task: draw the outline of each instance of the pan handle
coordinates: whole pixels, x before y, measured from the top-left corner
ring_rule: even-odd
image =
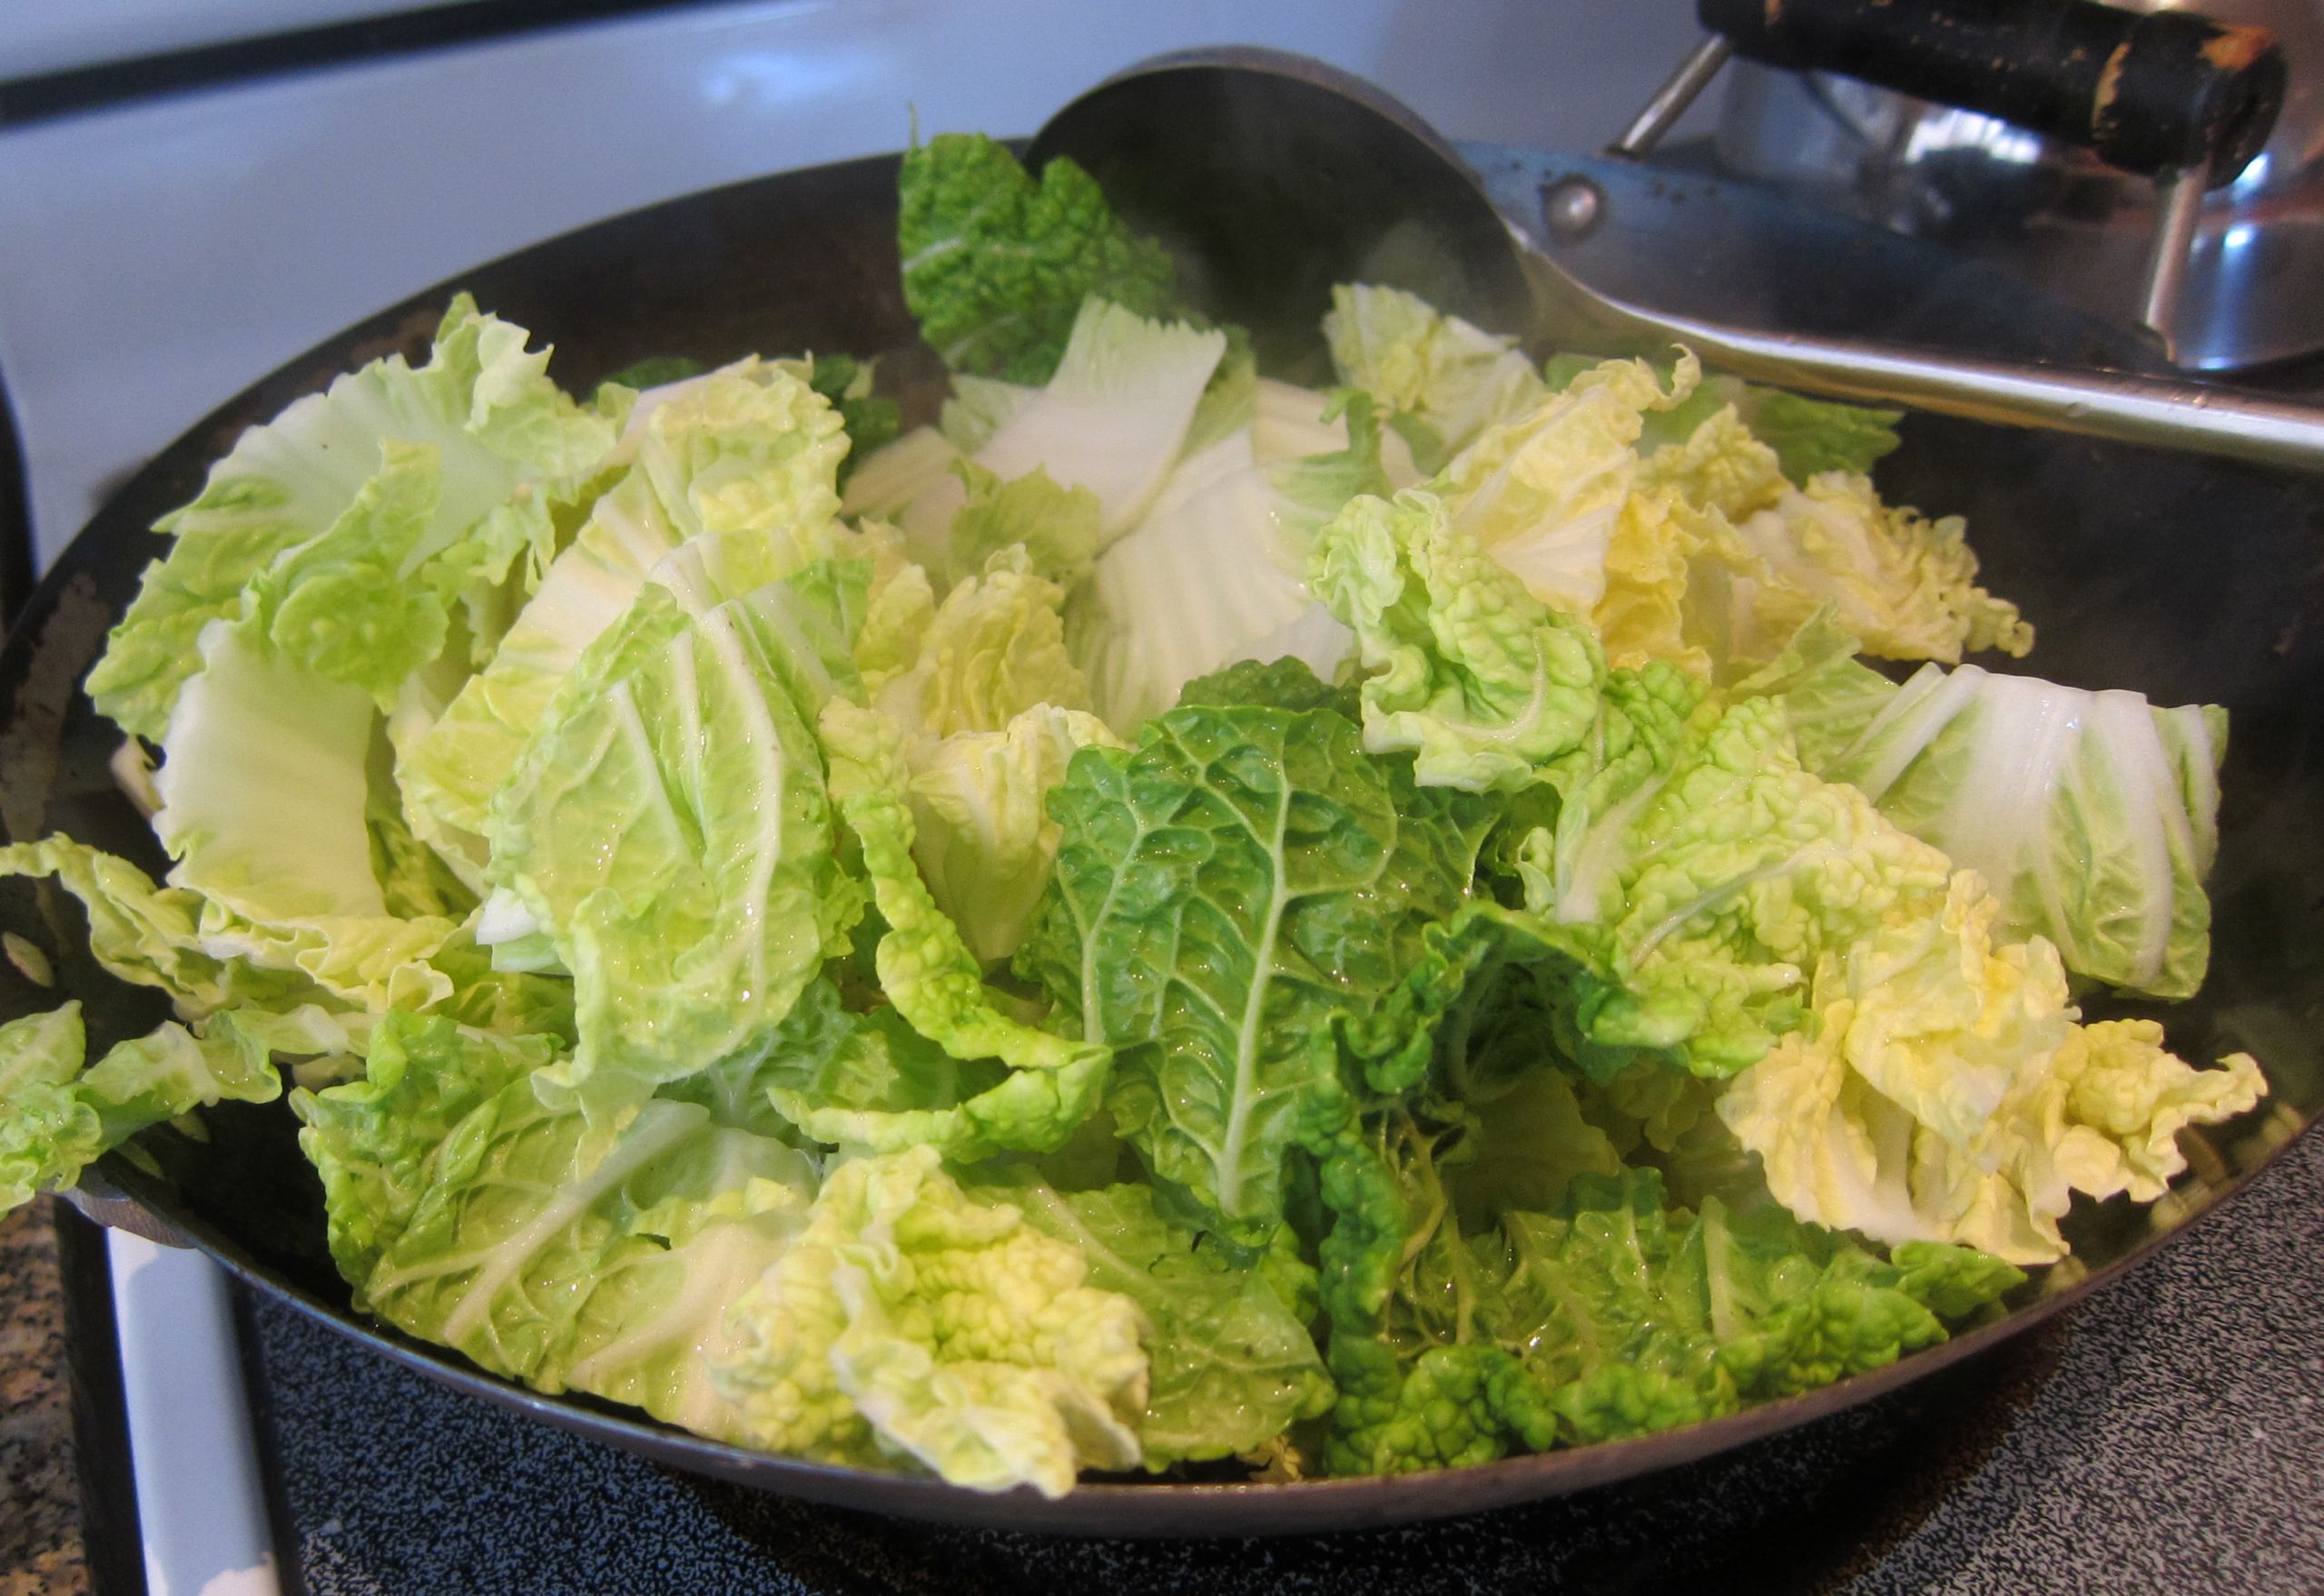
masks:
[[[2265,28],[2221,25],[2184,11],[2131,12],[2087,0],[1698,0],[1698,20],[1738,54],[1774,67],[1837,73],[1925,100],[1984,113],[2093,153],[2114,166],[2145,176],[2202,170],[2211,188],[2233,180],[2265,144],[2286,92],[2284,54]]]

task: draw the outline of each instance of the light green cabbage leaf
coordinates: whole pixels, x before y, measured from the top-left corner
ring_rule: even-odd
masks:
[[[219,909],[259,928],[317,943],[320,956],[343,965],[360,943],[365,962],[424,961],[453,929],[442,914],[408,919],[391,915],[374,864],[370,827],[373,739],[377,719],[369,696],[359,688],[318,678],[266,644],[250,625],[219,621],[204,631],[199,646],[202,667],[182,689],[154,785],[163,803],[153,823],[164,847],[178,860],[170,884],[200,892]],[[343,996],[356,997],[342,982],[326,981]]]
[[[1427,486],[1445,505],[1452,527],[1515,574],[1534,597],[1570,615],[1590,616],[1608,593],[1610,551],[1619,518],[1630,498],[1639,462],[1636,447],[1649,414],[1680,404],[1699,379],[1699,366],[1688,355],[1665,384],[1644,360],[1610,360],[1580,373],[1562,391],[1482,429]]]
[[[1839,622],[1876,655],[1955,662],[1965,652],[1993,649],[2021,656],[2032,647],[2033,633],[2014,606],[1974,585],[1977,564],[1965,539],[1965,523],[1956,516],[1929,521],[1909,507],[1882,504],[1868,477],[1827,472],[1799,488],[1784,488],[1775,504],[1735,523],[1742,542],[1765,563],[1775,582],[1754,596],[1753,606],[1763,635],[1782,636],[1822,602],[1837,604]]]
[[[1093,1286],[1081,1252],[1028,1224],[1015,1207],[978,1203],[941,1169],[934,1148],[918,1148],[883,1157],[849,1159],[830,1172],[800,1233],[761,1280],[735,1300],[725,1319],[730,1340],[710,1357],[715,1383],[738,1414],[740,1438],[769,1449],[838,1463],[879,1466],[907,1458],[954,1484],[988,1492],[1028,1484],[1052,1498],[1070,1491],[1081,1468],[1130,1468],[1142,1457],[1137,1424],[1147,1399],[1142,1312],[1130,1297]]]
[[[54,880],[83,904],[92,953],[107,971],[121,980],[166,992],[181,1016],[192,1020],[222,1010],[246,1008],[281,1010],[315,1001],[332,1002],[330,992],[296,961],[300,949],[260,941],[196,892],[157,885],[134,864],[59,834],[0,849],[0,875]],[[261,964],[254,956],[281,949],[292,955],[275,964]]]
[[[2042,938],[2004,944],[1996,935],[2002,907],[1972,871],[1955,875],[1941,913],[1902,912],[1853,945],[1824,953],[1815,970],[1810,1021],[1734,1080],[1716,1106],[1720,1118],[1762,1164],[1774,1196],[1800,1218],[1887,1241],[1957,1241],[2023,1265],[2053,1262],[2068,1252],[2057,1225],[2076,1190],[2102,1198],[2122,1190],[2151,1201],[2185,1164],[2173,1138],[2181,1128],[2222,1121],[2251,1108],[2267,1089],[2251,1058],[2237,1053],[2212,1070],[2193,1069],[2162,1049],[2161,1027],[2142,1020],[2078,1025],[2057,951]]]
[[[1824,760],[1823,774],[1862,789],[1892,821],[1986,878],[2002,900],[2009,935],[2047,937],[2073,972],[2154,997],[2182,1000],[2199,990],[2208,965],[2211,908],[2204,884],[2217,852],[2218,769],[2225,753],[2227,712],[2214,705],[2163,708],[2128,690],[2091,691],[1962,665],[1948,673],[1931,664],[1898,689],[1881,683],[1883,703],[1855,736]],[[1829,694],[1794,714],[1829,710]]]
[[[620,621],[585,650],[492,805],[487,823],[493,883],[514,892],[573,976],[579,1043],[572,1059],[543,1074],[543,1085],[572,1093],[597,1117],[630,1106],[653,1089],[753,1045],[779,1025],[827,955],[843,946],[862,901],[837,858],[822,762],[808,717],[790,684],[800,669],[775,596],[752,595],[691,615],[669,589],[649,585]]]
[[[1847,948],[1896,915],[1935,917],[1951,869],[1943,855],[1887,822],[1855,788],[1824,781],[1801,768],[1778,704],[1762,698],[1674,715],[1685,692],[1673,673],[1609,689],[1610,712],[1596,733],[1597,759],[1577,758],[1549,776],[1566,799],[1555,827],[1533,831],[1517,856],[1526,909],[1544,921],[1572,962],[1571,1003],[1579,1065],[1600,1077],[1625,1065],[1634,1049],[1659,1051],[1702,1076],[1728,1076],[1753,1063],[1805,1019],[1805,981],[1824,951]]]
[[[950,392],[940,409],[939,431],[962,455],[971,455],[990,439],[992,434],[1040,391],[1039,386],[1015,383],[955,369],[951,377]]]
[[[911,738],[943,738],[963,732],[998,732],[1038,704],[1086,711],[1089,698],[1084,677],[1067,649],[1062,607],[1065,594],[1056,582],[1038,573],[1021,544],[991,554],[979,574],[953,586],[938,605],[928,603],[926,583],[899,579],[895,595],[908,603],[876,622],[867,618],[856,653],[871,700]]]
[[[998,731],[962,731],[940,740],[922,740],[907,748],[915,858],[937,907],[956,924],[975,958],[987,966],[1006,960],[1020,943],[1049,878],[1061,829],[1045,808],[1046,794],[1062,779],[1073,753],[1086,745],[1120,746],[1118,739],[1095,715],[1043,704],[1026,709]]]
[[[792,575],[810,561],[843,552],[833,520],[840,507],[834,478],[850,444],[830,403],[777,363],[747,362],[687,380],[631,412],[620,447],[628,468],[590,507],[588,517],[554,561],[484,670],[468,680],[423,734],[401,741],[397,773],[419,835],[450,851],[460,833],[481,833],[487,806],[581,653],[625,613],[650,577],[675,586],[698,576],[703,602],[714,603]],[[706,568],[667,563],[682,544],[708,537],[721,557]]]
[[[1668,489],[1733,523],[1776,506],[1788,487],[1778,456],[1751,432],[1732,406],[1722,406],[1702,419],[1692,431],[1644,455],[1638,480],[1643,490]]]
[[[1896,697],[1896,684],[1859,659],[1857,640],[1837,624],[1836,606],[1827,605],[1814,612],[1773,659],[1727,688],[1729,698],[1768,697],[1779,700],[1804,765],[1820,774],[1830,775],[1836,762]]]
[[[272,423],[249,430],[212,470],[202,495],[156,527],[177,540],[168,556],[153,564],[87,685],[99,708],[132,734],[160,741],[182,685],[198,666],[197,641],[209,623],[241,614],[252,579],[274,572],[263,622],[276,645],[335,679],[375,689],[393,680],[393,666],[433,654],[424,640],[444,635],[450,604],[471,608],[473,641],[487,647],[492,594],[519,558],[547,558],[550,505],[565,481],[586,473],[614,443],[611,426],[566,398],[545,376],[547,352],[527,352],[525,330],[484,314],[462,295],[448,310],[428,363],[416,369],[390,355],[290,406]],[[392,560],[392,580],[380,580],[380,561]]]
[[[965,458],[955,467],[968,490],[967,500],[955,515],[949,534],[950,569],[954,581],[972,577],[985,569],[992,557],[1013,546],[1022,546],[1034,571],[1068,591],[1087,575],[1097,556],[1099,538],[1099,506],[1095,495],[1085,488],[1060,487],[1040,468],[1008,482]]]
[[[901,736],[892,722],[875,711],[837,698],[823,707],[820,725],[832,799],[859,845],[877,910],[885,924],[874,955],[881,991],[906,1022],[956,1059],[996,1059],[1014,1069],[1083,1079],[1102,1075],[1108,1053],[1098,1038],[1078,1040],[1027,1024],[1004,1012],[957,925],[941,911],[912,860],[915,833]]]
[[[1884,504],[1868,477],[1856,471],[1826,471],[1796,487],[1786,478],[1775,451],[1752,435],[1730,408],[1706,419],[1689,439],[1648,456],[1637,477],[1641,490],[1670,490],[1715,518],[1699,528],[1688,624],[1731,680],[1772,658],[1820,606],[1835,606],[1838,625],[1876,656],[1957,662],[1965,652],[1994,648],[2021,657],[2031,648],[2034,635],[2014,606],[1976,585],[1978,564],[1958,517],[1929,520],[1910,507]]]
[[[1415,489],[1389,499],[1355,498],[1316,536],[1309,583],[1336,619],[1354,632],[1365,676],[1362,684],[1364,747],[1374,754],[1413,751],[1421,784],[1510,790],[1531,783],[1537,767],[1577,748],[1597,715],[1602,658],[1588,625],[1545,609],[1512,574],[1454,528],[1443,499]]]
[[[1306,582],[1315,536],[1355,495],[1387,491],[1379,429],[1367,399],[1356,394],[1344,413],[1333,415],[1348,441],[1334,451],[1259,464],[1250,431],[1236,434],[1203,458],[1184,462],[1143,522],[1098,557],[1091,582],[1071,610],[1071,645],[1088,673],[1098,714],[1125,734],[1175,703],[1187,682],[1239,659],[1298,658],[1324,677],[1334,675],[1353,648],[1353,635],[1317,600]]]
[[[303,1124],[299,1144],[322,1180],[328,1243],[342,1276],[357,1287],[357,1305],[363,1305],[362,1289],[378,1260],[401,1232],[427,1188],[423,1166],[457,1123],[508,1085],[551,1062],[557,1052],[551,1039],[540,1036],[510,1037],[460,1026],[448,1019],[390,1010],[371,1029],[363,1053],[362,1078],[317,1091],[294,1090],[290,1104]]]
[[[1433,473],[1486,428],[1539,407],[1550,391],[1512,339],[1489,334],[1403,291],[1362,284],[1335,285],[1323,327],[1339,383],[1369,393],[1399,424],[1423,472]]]
[[[1227,345],[1225,334],[1180,323],[1151,320],[1119,304],[1094,298],[1082,306],[1055,374],[1039,392],[997,429],[974,456],[977,464],[1007,481],[1040,469],[1063,487],[1087,488],[1098,499],[1102,536],[1116,537],[1140,521],[1186,445],[1197,405]]]
[[[966,454],[936,428],[921,426],[866,454],[846,481],[841,512],[847,517],[900,517],[920,500],[935,497]],[[950,526],[949,518],[940,527],[930,527],[931,542],[915,552],[933,557]]]
[[[166,1023],[144,1037],[115,1044],[93,1064],[87,1060],[80,1005],[75,1001],[0,1026],[0,1214],[27,1202],[38,1192],[72,1187],[85,1167],[146,1128],[221,1101],[267,1102],[281,1095],[281,1084],[264,1045],[227,1015],[208,1022],[199,1036],[175,1023]]]
[[[818,1184],[812,1161],[784,1143],[716,1125],[701,1105],[650,1099],[611,1126],[594,1127],[582,1112],[546,1108],[528,1077],[514,1079],[465,1114],[419,1165],[417,1195],[399,1185],[372,1190],[409,1210],[356,1287],[372,1313],[412,1335],[458,1350],[484,1367],[552,1394],[573,1389],[631,1405],[712,1438],[746,1443],[753,1437],[737,1407],[713,1384],[712,1365],[732,1341],[725,1315],[781,1256],[802,1227]]]
[[[1089,1266],[1091,1286],[1131,1298],[1147,1315],[1149,1376],[1146,1410],[1137,1426],[1147,1468],[1157,1471],[1175,1463],[1220,1458],[1261,1449],[1293,1424],[1327,1412],[1334,1390],[1294,1301],[1285,1299],[1263,1261],[1237,1264],[1215,1245],[1157,1211],[1153,1187],[1122,1183],[1098,1190],[1063,1193],[1019,1166],[993,1186],[973,1187],[972,1197],[1017,1206],[1032,1227],[1077,1248]],[[1287,1246],[1287,1233],[1275,1248],[1285,1267],[1313,1274]]]
[[[1798,486],[1827,469],[1866,473],[1901,444],[1896,428],[1904,412],[1812,399],[1781,389],[1752,385],[1731,376],[1710,373],[1687,401],[1650,419],[1640,447],[1643,455],[1690,440],[1704,423],[1725,410],[1771,452],[1783,477]],[[1594,364],[1589,357],[1563,353],[1544,363],[1543,377],[1552,389],[1561,390]]]
[[[201,897],[193,914],[204,953],[308,976],[337,1003],[377,1010],[398,1000],[425,1008],[449,995],[450,982],[427,963],[451,932],[468,895],[461,883],[427,870],[399,823],[377,706],[401,696],[396,676],[439,660],[447,631],[442,606],[381,599],[368,612],[328,602],[313,624],[290,625],[310,593],[328,593],[331,573],[363,569],[366,538],[390,556],[428,531],[425,502],[406,502],[396,514],[369,512],[407,494],[408,467],[429,451],[390,440],[373,448],[385,461],[338,528],[284,552],[250,580],[234,616],[210,619],[192,644],[192,670],[178,682],[162,744],[164,764],[150,783],[159,802],[153,830],[176,862],[169,885]],[[429,591],[427,581],[381,566],[357,584],[409,596]],[[343,617],[354,631],[330,635],[323,618]],[[391,675],[367,678],[365,661],[383,662]],[[383,884],[382,865],[393,872],[394,903]]]
[[[1261,466],[1316,456],[1344,455],[1357,440],[1349,425],[1356,396],[1367,402],[1363,413],[1368,421],[1384,422],[1387,419],[1375,396],[1357,387],[1326,391],[1313,389],[1263,376],[1256,379],[1250,428],[1253,460]],[[1379,465],[1392,492],[1417,485],[1422,478],[1403,436],[1384,424],[1378,428]]]

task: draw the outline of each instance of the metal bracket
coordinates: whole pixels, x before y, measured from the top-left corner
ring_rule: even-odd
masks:
[[[191,1251],[195,1244],[174,1227],[158,1217],[107,1180],[94,1167],[84,1169],[76,1185],[57,1194],[86,1218],[110,1230],[119,1230],[162,1246]]]
[[[1635,159],[1648,154],[1716,76],[1732,54],[1732,44],[1723,35],[1712,34],[1702,41],[1649,101],[1620,138],[1609,149],[1611,155]]]
[[[2141,288],[2138,320],[2158,339],[2166,359],[2179,364],[2176,339],[2178,308],[2208,186],[2206,172],[2198,167],[2157,175],[2158,221]]]

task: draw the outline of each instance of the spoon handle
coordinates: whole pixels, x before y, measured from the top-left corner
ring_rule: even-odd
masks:
[[[2324,470],[2324,409],[2174,379],[1943,354],[1878,343],[1757,331],[1706,320],[1651,310],[1589,288],[1542,252],[1529,251],[1524,257],[1533,291],[1537,344],[1612,354],[1659,354],[1675,343],[1689,348],[1705,364],[1749,379],[1861,402],[1896,404],[1994,424],[2031,427],[2315,471]]]
[[[1941,356],[1893,347],[1758,332],[1659,314],[1651,320],[1661,337],[1689,346],[1707,364],[1756,380],[1861,401],[1898,404],[1990,423],[2044,428],[2118,441],[2233,458],[2312,471],[2324,469],[2324,410],[2192,382],[2107,371],[2068,371],[2035,364]]]

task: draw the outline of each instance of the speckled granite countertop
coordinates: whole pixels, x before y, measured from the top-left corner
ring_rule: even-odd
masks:
[[[64,1313],[51,1198],[43,1198],[0,1219],[0,1596],[79,1596],[89,1589],[82,1544],[63,1327]]]

